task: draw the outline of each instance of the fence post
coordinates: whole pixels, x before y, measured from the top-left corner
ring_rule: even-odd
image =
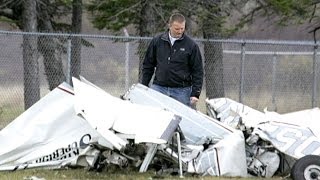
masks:
[[[241,65],[240,70],[240,85],[239,98],[239,102],[242,103],[243,101],[243,95],[244,79],[244,66],[245,62],[244,64],[245,60],[245,47],[246,43],[244,40],[241,44],[241,57],[240,61]]]
[[[67,51],[67,75],[66,81],[70,86],[71,84],[71,40],[72,39],[68,38]]]
[[[129,86],[129,42],[126,42],[125,45],[126,48],[125,53],[125,90],[128,90]],[[126,37],[129,37],[129,35],[126,28],[124,28],[124,33]]]
[[[277,54],[278,53],[274,52],[273,57],[272,75],[272,107],[273,109],[271,110],[276,111],[277,109],[275,101],[275,95],[276,79],[276,75],[277,71],[276,67],[277,63]]]
[[[316,107],[317,105],[317,68],[318,70],[317,65],[317,54],[318,44],[316,44],[314,45],[313,60],[313,83],[312,100],[312,108]]]

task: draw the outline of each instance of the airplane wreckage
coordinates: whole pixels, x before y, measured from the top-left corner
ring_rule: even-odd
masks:
[[[140,172],[145,172],[149,169],[155,170],[159,174],[166,173],[177,174],[181,177],[187,174],[236,177],[266,177],[291,175],[292,179],[320,179],[320,133],[319,122],[320,112],[318,108],[283,114],[279,114],[275,112],[261,112],[227,98],[207,99],[206,103],[208,111],[207,115],[188,107],[173,99],[140,84],[135,84],[119,98],[111,95],[82,77],[80,80],[73,78],[73,88],[64,82],[45,96],[0,131],[0,141],[2,145],[0,152],[0,170],[17,170],[29,168],[48,168],[53,169],[69,167],[84,167],[96,170],[101,170],[109,165],[115,165],[120,168],[132,167]]]

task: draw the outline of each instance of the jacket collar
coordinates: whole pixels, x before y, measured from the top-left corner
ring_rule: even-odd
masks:
[[[169,33],[169,28],[166,32],[161,35],[161,39],[166,41],[170,42]],[[178,39],[176,40],[180,40],[184,39],[185,35],[185,33],[183,33],[183,35]]]

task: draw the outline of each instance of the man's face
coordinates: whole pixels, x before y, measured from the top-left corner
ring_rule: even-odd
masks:
[[[185,22],[180,23],[180,22],[175,21],[173,22],[170,24],[169,23],[169,27],[170,35],[175,38],[180,38],[184,32],[185,30]]]

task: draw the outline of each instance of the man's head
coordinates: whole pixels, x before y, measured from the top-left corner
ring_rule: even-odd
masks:
[[[169,27],[170,35],[175,38],[180,38],[183,34],[185,30],[185,22],[186,22],[185,18],[182,14],[178,13],[172,14],[169,20]]]

